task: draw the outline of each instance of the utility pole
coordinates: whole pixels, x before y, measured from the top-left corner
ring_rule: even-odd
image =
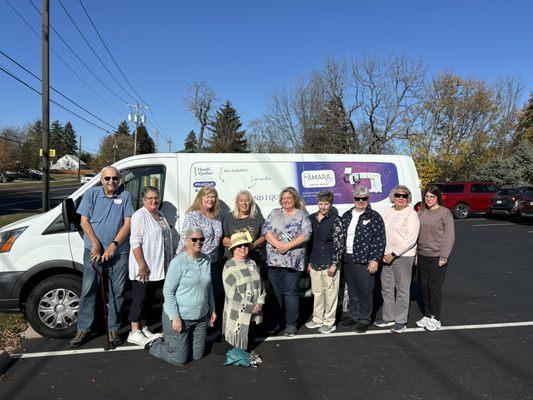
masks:
[[[113,164],[116,163],[116,152],[118,148],[117,144],[116,143],[116,134],[114,134],[114,141],[112,149],[113,147]]]
[[[82,180],[81,179],[81,157],[82,147],[81,149],[82,143],[82,138],[80,135],[79,142],[78,160],[78,181]]]
[[[146,116],[139,112],[143,109],[147,109],[150,107],[142,105],[138,103],[134,104],[128,104],[134,111],[133,115],[131,114],[128,115],[128,121],[132,121],[132,118],[135,125],[134,140],[134,148],[133,155],[136,155],[137,149],[137,136],[138,130],[139,120],[141,120],[141,123],[145,124],[146,122]]]
[[[172,139],[170,138],[167,139],[168,147],[168,152],[171,153]]]
[[[49,199],[50,171],[49,148],[50,108],[49,107],[50,102],[49,91],[49,0],[42,0],[42,153],[43,182],[42,205],[43,212],[47,212],[50,208]]]

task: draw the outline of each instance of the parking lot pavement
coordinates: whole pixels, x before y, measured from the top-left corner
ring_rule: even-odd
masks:
[[[217,349],[200,361],[181,367],[174,367],[149,357],[144,351],[125,346],[112,352],[100,352],[101,336],[82,347],[88,354],[38,356],[35,352],[68,350],[67,341],[32,340],[24,342],[22,353],[30,358],[13,359],[0,384],[0,399],[34,399],[36,393],[45,398],[83,399],[88,398],[167,398],[176,396],[189,399],[299,398],[320,399],[355,397],[374,399],[394,398],[433,399],[533,399],[533,345],[533,308],[531,302],[533,245],[532,226],[527,223],[508,225],[506,221],[485,220],[477,218],[456,223],[456,245],[451,258],[443,298],[443,330],[431,334],[414,328],[414,322],[420,315],[414,290],[407,332],[397,335],[374,329],[361,336],[342,329],[327,337],[308,337],[315,332],[302,327],[292,340],[275,337],[258,344],[257,350],[266,361],[257,369],[222,366],[223,356]],[[488,225],[500,222],[501,226]]]

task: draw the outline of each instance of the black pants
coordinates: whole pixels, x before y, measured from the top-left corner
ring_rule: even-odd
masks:
[[[153,303],[156,290],[162,287],[164,281],[155,281],[143,283],[136,280],[132,282],[132,300],[128,317],[129,322],[139,322],[143,319],[145,319]]]
[[[441,267],[438,266],[439,257],[430,257],[419,255],[418,260],[419,276],[425,310],[425,316],[430,317],[432,316],[436,319],[440,321],[441,317],[441,308],[442,288],[446,276],[447,264]]]
[[[349,317],[357,323],[365,325],[370,325],[373,308],[373,293],[375,282],[375,276],[370,274],[367,269],[369,265],[365,264],[354,263],[350,254],[345,260],[344,275],[348,288],[349,302],[348,313]]]

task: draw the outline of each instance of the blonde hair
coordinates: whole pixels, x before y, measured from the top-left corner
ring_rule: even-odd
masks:
[[[238,207],[238,200],[241,195],[247,195],[250,201],[250,216],[251,218],[255,218],[257,214],[257,207],[254,199],[251,193],[247,190],[241,190],[239,191],[238,191],[235,197],[235,207],[232,212],[232,214],[235,218],[239,218],[240,216],[240,211]]]
[[[303,199],[300,195],[298,191],[293,187],[286,187],[281,191],[279,200],[279,204],[282,205],[282,196],[286,193],[290,193],[293,197],[295,201],[295,208],[299,209],[300,210],[306,211],[306,208],[305,203]]]
[[[220,204],[217,191],[213,186],[208,185],[202,187],[198,192],[192,204],[186,212],[194,211],[203,212],[202,205],[202,198],[213,193],[215,197],[215,203],[211,211],[214,217],[218,219],[220,212]]]

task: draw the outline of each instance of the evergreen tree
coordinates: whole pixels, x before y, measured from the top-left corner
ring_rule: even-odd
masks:
[[[207,147],[204,149],[209,152],[234,153],[239,153],[248,152],[248,141],[244,138],[245,134],[245,130],[238,130],[241,128],[242,124],[236,110],[232,107],[230,102],[228,101],[217,111],[215,121],[211,122],[208,128],[212,133],[210,137],[206,139]]]
[[[130,132],[129,127],[126,121],[122,121],[118,127],[114,134],[107,135],[101,142],[99,148],[98,156],[94,163],[93,167],[98,168],[108,165],[127,157],[133,155],[133,138]]]
[[[137,154],[142,154],[155,153],[155,144],[153,140],[149,135],[145,126],[141,124],[137,129]]]
[[[50,149],[54,149],[56,153],[55,160],[60,158],[65,155],[64,140],[64,128],[57,119],[51,124],[50,131],[50,140],[49,145]]]
[[[26,169],[31,168],[36,169],[40,167],[41,163],[41,158],[39,154],[39,150],[42,146],[42,124],[40,120],[36,120],[26,128],[23,138],[21,165],[20,164],[21,169]]]
[[[121,135],[131,136],[131,135],[128,124],[126,121],[122,121],[115,132],[116,134]]]
[[[185,152],[194,152],[198,151],[198,145],[195,131],[191,130],[187,136],[184,143],[184,147]]]
[[[64,128],[62,150],[65,152],[61,155],[65,155],[67,154],[77,156],[78,152],[78,146],[76,133],[71,123],[67,122]]]

